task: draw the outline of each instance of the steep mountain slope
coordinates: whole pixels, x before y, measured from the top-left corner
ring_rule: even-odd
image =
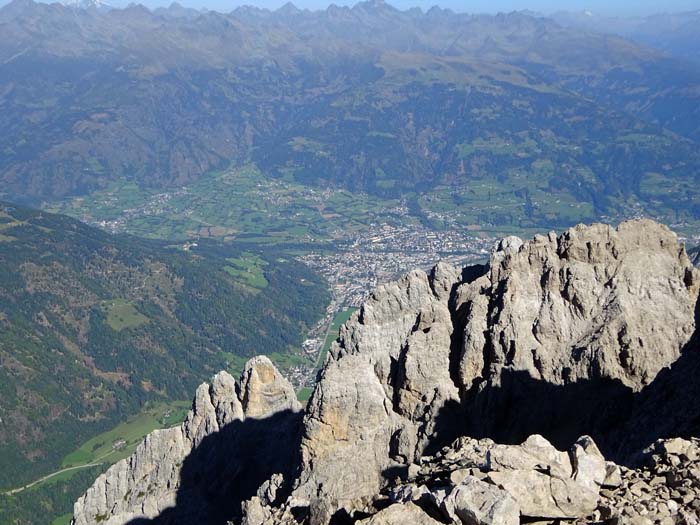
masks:
[[[581,208],[580,219],[623,211],[628,215],[657,207],[673,221],[700,216],[697,176],[700,172],[698,100],[699,70],[617,37],[565,29],[550,20],[521,13],[493,16],[471,16],[438,9],[400,11],[382,2],[363,2],[351,8],[332,6],[324,11],[238,9],[229,14],[210,12],[184,15],[177,7],[152,12],[137,6],[102,13],[17,0],[0,10],[0,124],[6,132],[0,138],[0,179],[8,196],[36,201],[89,192],[118,178],[153,187],[172,187],[197,180],[210,170],[252,161],[267,173],[309,184],[341,186],[378,195],[411,197],[441,185],[457,193],[496,183],[522,196],[523,213],[536,218],[536,225],[553,219],[538,208],[549,193]]]
[[[0,382],[0,486],[14,488],[58,465],[62,457],[91,435],[105,430],[127,415],[135,413],[145,401],[183,399],[202,380],[221,368],[238,369],[249,355],[274,352],[284,353],[301,343],[307,329],[321,316],[327,300],[324,284],[302,264],[270,254],[257,254],[258,267],[242,271],[235,267],[241,249],[202,244],[188,251],[126,236],[113,236],[69,218],[3,204],[0,208]],[[246,272],[260,272],[256,279],[250,279]]]
[[[379,287],[345,325],[327,357],[302,421],[294,421],[295,410],[280,400],[257,414],[240,409],[252,384],[262,384],[282,400],[283,384],[268,362],[259,359],[249,365],[236,389],[230,376],[216,376],[212,385],[200,386],[192,413],[181,427],[170,431],[177,439],[208,434],[186,459],[168,458],[173,448],[163,432],[144,442],[135,455],[103,474],[75,506],[75,524],[82,525],[98,519],[107,525],[161,523],[224,523],[230,519],[247,525],[357,523],[370,524],[425,523],[516,525],[522,523],[694,523],[700,512],[695,469],[700,459],[700,441],[668,438],[697,436],[700,431],[700,406],[697,382],[690,380],[700,362],[698,331],[700,275],[670,229],[649,221],[631,221],[614,228],[600,224],[574,227],[561,235],[538,236],[526,243],[514,237],[504,239],[492,254],[488,265],[456,269],[441,263],[428,274],[419,270]],[[272,428],[281,417],[289,425],[289,447],[264,456],[270,462],[280,459],[271,477],[242,485],[245,472],[259,460],[239,451],[249,429]],[[273,434],[261,447],[278,441]],[[209,419],[219,424],[191,424]]]

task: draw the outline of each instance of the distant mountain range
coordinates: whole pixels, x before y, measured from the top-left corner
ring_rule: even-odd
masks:
[[[143,186],[162,188],[187,184],[230,164],[253,163],[267,173],[311,185],[336,186],[383,196],[423,196],[437,186],[468,189],[477,184],[500,184],[521,198],[523,215],[545,205],[549,195],[593,211],[578,220],[626,209],[665,208],[671,221],[700,217],[700,153],[700,68],[620,37],[566,27],[553,20],[522,12],[492,16],[459,14],[443,9],[400,11],[379,0],[318,11],[302,11],[289,4],[276,11],[241,6],[230,13],[199,12],[176,5],[152,11],[136,4],[122,10],[72,9],[59,5],[15,0],[0,10],[0,176],[4,197],[34,203],[89,193],[117,179],[132,180]],[[546,210],[535,223],[547,226]]]
[[[61,2],[64,6],[71,7],[81,9],[101,9],[106,10],[111,8],[110,5],[100,0],[64,0]]]
[[[579,12],[560,12],[555,14],[551,17],[564,26],[602,33],[616,34],[636,42],[658,49],[676,57],[700,63],[700,9],[690,12],[658,14],[646,17],[629,17],[625,18],[601,16],[589,11]]]

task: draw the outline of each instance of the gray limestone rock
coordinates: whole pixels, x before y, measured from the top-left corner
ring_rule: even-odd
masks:
[[[401,502],[413,501],[448,522],[459,524],[519,524],[521,519],[531,521],[564,519],[568,520],[591,516],[598,507],[600,487],[606,472],[606,464],[592,439],[586,436],[579,439],[567,452],[558,450],[540,435],[532,435],[521,445],[501,445],[489,440],[479,440],[463,437],[441,450],[434,456],[420,458],[421,468],[416,474],[384,491],[390,500]]]
[[[459,285],[453,309],[464,312],[463,322],[454,329],[461,348],[457,366],[466,420],[465,434],[486,435],[505,442],[519,441],[534,433],[545,433],[557,446],[566,446],[581,433],[593,433],[603,450],[612,451],[622,441],[598,439],[632,409],[633,397],[652,383],[661,372],[677,361],[695,331],[700,276],[672,231],[654,222],[643,220],[622,223],[617,229],[601,224],[574,227],[560,236],[538,236],[516,249],[508,248],[494,253],[488,273],[472,282]]]
[[[587,515],[597,507],[598,492],[605,475],[605,460],[589,437],[580,438],[568,453],[559,451],[540,435],[532,435],[521,446],[496,445],[489,451],[487,480],[507,491],[518,504],[522,515],[531,518],[573,518]]]
[[[484,380],[500,385],[503,369],[521,372],[535,379],[558,385],[588,379],[595,373],[597,377],[617,380],[634,391],[638,391],[653,380],[659,371],[675,361],[694,330],[694,313],[700,278],[673,232],[663,226],[650,221],[629,221],[616,228],[600,224],[572,228],[558,238],[539,236],[515,250],[512,243],[501,243],[502,249],[493,254],[489,273],[459,292],[473,313],[464,327],[460,372],[462,384],[468,388]],[[645,303],[655,308],[642,308]]]
[[[293,387],[289,381],[281,375],[269,359],[264,356],[258,356],[249,360],[244,367],[241,377],[241,403],[246,417],[264,417],[285,410],[300,410],[301,406],[297,398]]]
[[[508,492],[492,484],[484,482],[473,476],[466,476],[450,493],[443,502],[443,506],[447,514],[456,522],[465,525],[520,525],[520,507]]]
[[[315,390],[308,404],[302,445],[303,465],[296,496],[312,499],[321,484],[347,508],[360,508],[381,489],[387,472],[396,466],[409,464],[422,452],[446,406],[459,403],[458,389],[450,376],[450,349],[452,322],[447,300],[458,273],[446,265],[439,265],[430,278],[422,271],[411,272],[399,281],[380,286],[342,329],[339,340],[332,346]]]
[[[137,518],[153,518],[178,505],[178,500],[182,495],[182,467],[197,450],[206,448],[203,443],[226,428],[234,428],[233,423],[242,422],[248,418],[268,417],[283,411],[298,411],[300,406],[289,383],[266,357],[257,357],[247,362],[239,390],[234,379],[226,371],[216,374],[210,384],[202,384],[197,389],[192,409],[179,427],[155,431],[148,435],[129,458],[119,461],[100,476],[74,506],[74,525],[91,525],[98,522],[104,525],[121,525]],[[246,458],[236,458],[241,469]]]
[[[410,502],[405,504],[394,504],[381,511],[369,518],[359,521],[357,525],[440,525],[440,522],[434,519],[424,512],[416,505]]]
[[[348,510],[363,508],[393,474],[416,460],[427,449],[461,433],[487,435],[509,442],[542,430],[557,438],[557,444],[570,443],[590,426],[593,432],[606,427],[618,413],[610,410],[653,381],[657,374],[676,360],[696,328],[694,313],[700,287],[700,276],[670,229],[647,220],[625,222],[616,229],[605,225],[577,226],[558,237],[552,233],[524,243],[518,238],[505,238],[493,253],[487,272],[458,272],[441,263],[428,275],[416,270],[398,281],[380,286],[341,331],[339,341],[333,345],[307,409],[302,447],[303,464],[295,495],[311,500],[320,484]],[[596,471],[596,484],[604,474],[602,456],[595,456],[595,465],[581,464],[580,472]],[[449,425],[459,425],[462,418],[465,423],[453,436]],[[574,405],[579,419],[565,417]]]
[[[249,500],[245,501],[242,505],[243,515],[242,525],[272,525],[273,521],[272,514],[268,506],[263,503],[256,495]]]
[[[583,436],[576,441],[569,453],[572,463],[573,470],[572,475],[573,479],[587,489],[596,493],[608,478],[608,468],[605,457],[601,453],[593,440],[590,436]]]
[[[635,469],[617,467],[615,485],[606,490],[601,490],[598,511],[601,517],[608,523],[622,524],[631,523],[650,523],[696,525],[700,525],[700,440],[696,439],[687,440],[677,438],[666,440],[658,440],[643,451],[643,465]],[[580,519],[575,522],[582,525],[590,522],[584,519]]]

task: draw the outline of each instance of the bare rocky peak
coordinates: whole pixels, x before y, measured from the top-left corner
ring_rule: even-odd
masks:
[[[360,508],[386,483],[386,473],[410,463],[432,448],[445,445],[459,435],[488,436],[503,442],[519,442],[536,433],[544,433],[560,446],[567,446],[581,434],[591,433],[605,444],[603,432],[632,401],[634,395],[654,380],[658,372],[676,361],[694,332],[700,275],[670,229],[649,221],[632,221],[615,228],[599,225],[574,227],[558,237],[552,233],[524,243],[516,238],[505,238],[493,254],[488,269],[464,269],[465,279],[444,264],[437,267],[430,276],[417,270],[398,281],[380,286],[353,319],[342,328],[338,342],[333,346],[307,410],[302,446],[304,466],[296,496],[312,499],[318,486],[336,495],[349,508]]]
[[[650,221],[631,221],[614,228],[605,225],[577,226],[558,236],[553,233],[526,242],[508,237],[495,248],[488,265],[455,269],[441,262],[429,274],[416,270],[400,279],[380,286],[344,326],[328,355],[302,420],[294,419],[283,431],[271,432],[241,446],[239,420],[297,407],[291,392],[268,361],[257,357],[245,370],[238,391],[226,377],[215,379],[216,401],[206,385],[198,390],[195,409],[182,427],[150,436],[134,456],[166,458],[157,464],[134,457],[109,470],[76,505],[76,523],[89,502],[90,514],[117,507],[122,515],[153,515],[169,505],[188,510],[186,494],[201,494],[201,489],[176,487],[171,457],[160,451],[178,442],[176,457],[197,455],[205,440],[218,436],[209,450],[223,450],[238,463],[225,472],[245,472],[247,455],[272,454],[275,460],[265,465],[266,476],[251,477],[247,490],[231,491],[231,475],[208,471],[208,487],[229,483],[225,498],[232,507],[217,509],[221,516],[250,525],[345,522],[378,525],[386,523],[453,523],[506,524],[555,519],[579,523],[608,519],[624,524],[642,516],[634,503],[628,505],[646,471],[620,468],[609,460],[632,464],[643,448],[659,438],[699,434],[700,390],[693,378],[700,370],[700,351],[695,340],[700,274],[670,229]],[[694,507],[684,499],[698,487],[685,478],[684,489],[657,487],[647,493],[658,519],[690,524]],[[143,471],[179,496],[159,487],[160,496],[138,500],[129,491]],[[696,453],[696,442],[684,442],[690,456]],[[673,504],[657,503],[676,494]],[[196,518],[208,524],[209,513]]]
[[[300,410],[301,406],[297,399],[295,392],[292,386],[279,372],[269,359],[264,356],[257,356],[247,362],[241,376],[241,394],[240,399],[245,417],[262,417],[285,410]]]
[[[649,221],[634,221],[621,224],[617,229],[601,224],[572,228],[558,238],[553,234],[540,236],[516,249],[511,246],[493,256],[490,271],[475,283],[459,286],[456,308],[470,311],[463,334],[460,361],[461,384],[468,388],[484,380],[498,381],[504,367],[525,372],[531,377],[555,384],[563,384],[593,377],[615,379],[636,392],[651,382],[659,371],[677,359],[683,346],[695,329],[693,314],[700,284],[697,273],[673,233],[665,227]]]
[[[197,501],[201,488],[198,479],[212,467],[208,462],[216,462],[221,471],[212,476],[210,482],[231,474],[231,479],[221,483],[221,492],[204,490],[223,497],[230,483],[243,483],[235,477],[252,468],[261,469],[254,478],[259,484],[276,471],[281,459],[279,443],[274,438],[275,433],[285,434],[285,446],[294,442],[294,432],[298,426],[301,407],[296,398],[293,387],[277,370],[268,358],[260,356],[252,359],[247,363],[239,385],[228,372],[217,373],[210,384],[204,383],[197,388],[192,409],[179,427],[154,431],[142,442],[132,456],[115,464],[97,479],[91,488],[75,503],[73,524],[78,525],[91,525],[98,522],[107,525],[122,525],[136,518],[153,518],[166,514],[182,524],[195,517],[205,520],[219,512],[219,508],[207,507],[207,501]],[[262,463],[254,453],[246,457],[244,453],[259,440],[264,441],[259,454],[269,454]],[[268,451],[272,446],[278,449],[276,453]]]

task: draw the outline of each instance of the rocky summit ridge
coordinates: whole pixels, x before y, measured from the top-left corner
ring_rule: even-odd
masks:
[[[571,523],[700,524],[700,443],[692,437],[700,435],[700,352],[697,335],[700,274],[671,230],[650,220],[628,221],[615,228],[601,224],[575,227],[558,236],[552,233],[525,242],[513,236],[500,241],[487,264],[456,269],[440,262],[429,274],[419,270],[379,287],[344,326],[330,350],[306,409],[302,412],[291,387],[268,359],[259,356],[248,363],[238,383],[223,371],[198,389],[192,410],[181,427],[152,433],[131,457],[109,468],[75,505],[74,524],[217,523],[269,524],[468,524]]]

